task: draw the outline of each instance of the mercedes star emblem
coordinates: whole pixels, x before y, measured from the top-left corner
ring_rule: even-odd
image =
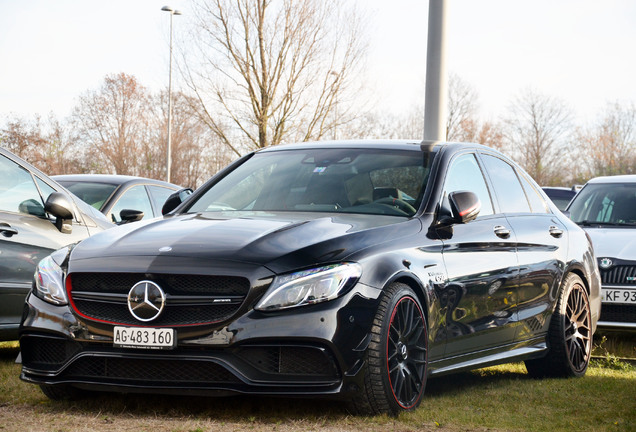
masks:
[[[145,322],[151,321],[155,319],[162,313],[165,303],[165,295],[162,289],[155,283],[151,281],[145,280],[137,283],[132,287],[128,295],[128,306],[129,310],[134,317],[140,321]]]

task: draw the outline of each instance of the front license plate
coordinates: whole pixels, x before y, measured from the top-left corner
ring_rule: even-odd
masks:
[[[176,345],[175,329],[155,328],[148,328],[130,327],[114,326],[113,341],[114,347],[127,348],[156,349],[173,349]]]
[[[602,289],[602,302],[607,303],[636,304],[636,289]]]

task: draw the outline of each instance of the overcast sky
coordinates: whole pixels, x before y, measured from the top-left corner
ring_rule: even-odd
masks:
[[[502,113],[515,95],[525,88],[531,87],[542,93],[560,98],[570,106],[582,121],[590,120],[610,100],[636,104],[636,0],[449,0],[447,68],[472,85],[478,93],[482,115],[493,118]],[[122,72],[133,75],[145,86],[155,89],[167,87],[169,14],[160,10],[162,6],[169,5],[185,14],[174,18],[174,26],[185,25],[190,5],[188,0],[0,0],[0,125],[7,115],[28,116],[53,112],[60,117],[68,116],[78,96],[90,89],[98,89],[106,75]],[[357,0],[370,19],[369,82],[381,96],[379,109],[406,110],[410,104],[422,102],[424,88],[428,0]]]

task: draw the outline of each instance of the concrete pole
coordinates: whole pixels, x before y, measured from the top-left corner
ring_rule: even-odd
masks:
[[[446,135],[448,84],[447,80],[445,47],[446,41],[446,20],[447,0],[429,0],[428,34],[427,47],[427,61],[425,95],[424,141],[446,141]]]

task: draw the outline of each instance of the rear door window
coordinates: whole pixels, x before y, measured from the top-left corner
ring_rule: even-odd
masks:
[[[529,213],[531,210],[523,188],[513,167],[503,160],[493,156],[487,155],[482,155],[483,160],[496,193],[500,209],[504,213]]]

